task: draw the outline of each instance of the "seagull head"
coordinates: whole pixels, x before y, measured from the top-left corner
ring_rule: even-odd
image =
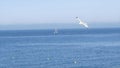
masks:
[[[80,17],[75,17],[78,18]]]

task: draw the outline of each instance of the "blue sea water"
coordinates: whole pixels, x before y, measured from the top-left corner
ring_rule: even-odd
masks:
[[[58,34],[55,35],[53,34],[54,30],[50,29],[52,30],[1,30],[0,33],[0,68],[120,68],[120,28],[105,28],[99,29],[101,28],[97,29],[58,29]]]

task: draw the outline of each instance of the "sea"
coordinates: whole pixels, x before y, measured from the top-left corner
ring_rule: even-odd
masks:
[[[31,30],[0,30],[0,68],[120,68],[120,28],[97,28],[83,29],[79,28],[81,29],[58,29],[58,33],[54,34],[54,29],[49,29]]]

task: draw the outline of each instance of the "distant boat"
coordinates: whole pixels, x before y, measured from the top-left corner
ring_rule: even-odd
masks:
[[[56,27],[54,30],[54,35],[58,34],[58,29]]]
[[[84,22],[79,19],[79,17],[76,17],[76,18],[79,22],[79,24],[84,26],[84,27],[88,28],[88,27],[87,23]]]

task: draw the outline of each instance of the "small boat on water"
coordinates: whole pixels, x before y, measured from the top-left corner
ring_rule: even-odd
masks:
[[[56,27],[54,30],[54,35],[58,34],[58,29]]]

